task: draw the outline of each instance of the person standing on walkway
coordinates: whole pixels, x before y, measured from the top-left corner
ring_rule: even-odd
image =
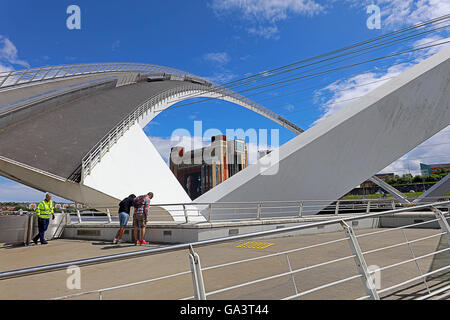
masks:
[[[150,201],[153,197],[153,193],[149,192],[147,195],[143,195],[138,197],[134,199],[133,205],[135,209],[133,217],[134,235],[135,245],[141,244],[139,245],[148,244],[145,240],[145,235],[146,223],[148,222],[148,218]],[[138,230],[140,235],[138,238]]]
[[[131,194],[131,195],[121,201],[119,205],[119,213],[118,211],[119,216],[120,228],[116,234],[113,241],[114,245],[122,242],[122,237],[127,226],[130,215],[130,210],[132,206],[133,202],[133,200],[137,197],[133,194]]]
[[[36,245],[39,238],[42,245],[49,243],[45,239],[45,233],[47,229],[49,224],[50,218],[55,219],[53,207],[53,201],[51,200],[52,196],[50,193],[46,193],[45,198],[38,206],[35,211],[38,218],[38,226],[39,232],[33,239],[33,241]]]

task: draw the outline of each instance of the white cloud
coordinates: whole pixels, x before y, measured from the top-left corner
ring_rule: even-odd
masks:
[[[218,16],[222,16],[228,14],[236,14],[243,17],[246,21],[251,23],[253,26],[246,27],[246,31],[250,34],[262,37],[268,39],[279,39],[279,31],[277,25],[278,22],[285,20],[291,15],[313,16],[323,12],[325,7],[313,0],[212,0],[209,5]]]
[[[262,37],[266,39],[273,39],[278,40],[279,38],[279,30],[277,26],[276,25],[268,26],[263,26],[259,25],[259,26],[248,28],[247,31],[250,34]]]
[[[434,0],[421,0],[417,1],[409,0],[380,0],[379,2],[382,10],[382,15],[385,24],[389,27],[393,27],[406,24],[414,24],[432,19],[443,15],[450,12],[450,1]]]
[[[390,79],[400,74],[412,65],[408,63],[404,63],[389,67],[386,72],[369,72],[357,75],[347,79],[342,79],[334,82],[321,90],[316,91],[316,95],[319,96],[325,95],[327,98],[316,99],[316,102],[322,103],[322,109],[323,113],[321,117],[313,123],[315,125],[338,111],[344,108],[353,102],[358,98],[364,96]],[[331,98],[328,94],[331,94]]]
[[[0,36],[0,72],[14,70],[14,66],[17,65],[22,67],[29,68],[30,66],[27,62],[18,58],[18,51],[15,45],[7,38],[1,35]]]
[[[441,43],[443,43],[450,40],[450,37],[445,38],[437,35],[434,35],[429,37],[423,38],[418,40],[413,43],[413,48],[417,48],[424,47]],[[449,46],[450,44],[446,42],[446,44],[434,46],[426,49],[421,50],[416,53],[417,58],[417,62],[419,62],[425,58],[421,58],[421,56],[427,56],[435,54],[441,50]]]
[[[224,52],[210,52],[212,53],[207,53],[203,55],[203,59],[206,61],[213,63],[217,63],[221,65],[223,65],[227,64],[230,60],[228,53]]]
[[[221,14],[228,11],[238,11],[243,13],[244,17],[250,20],[264,20],[270,22],[275,22],[287,19],[289,13],[310,16],[317,14],[323,11],[324,7],[318,3],[312,0],[213,0],[210,5],[216,13],[220,15]]]
[[[384,173],[393,172],[399,175],[410,173],[413,175],[420,175],[420,163],[430,164],[445,163],[450,163],[450,126],[449,126],[440,132],[397,160],[381,171]]]
[[[354,6],[367,7],[368,5],[375,4],[379,6],[381,10],[382,20],[382,28],[385,27],[392,29],[405,25],[411,25],[426,21],[443,15],[450,12],[450,1],[436,0],[416,0],[418,1],[410,0],[348,0],[346,1]]]
[[[277,23],[296,15],[311,17],[320,14],[326,13],[334,4],[336,0],[325,2],[323,0],[324,5],[315,0],[211,0],[209,5],[218,16],[233,15],[241,17],[251,25],[244,28],[250,34],[269,39],[279,39],[279,31]],[[345,0],[352,7],[366,8],[368,5],[375,4],[379,6],[381,10],[382,20],[381,28],[394,29],[406,25],[410,25],[429,20],[450,12],[450,1],[446,0],[362,0]],[[363,14],[367,14],[364,9]]]
[[[229,70],[225,69],[223,70],[218,72],[214,72],[212,75],[203,77],[215,83],[223,84],[229,82],[238,77],[238,75]]]
[[[202,60],[207,62],[211,64],[215,70],[211,75],[203,77],[215,83],[222,83],[220,84],[226,83],[238,77],[238,76],[225,66],[231,61],[229,54],[225,52],[211,52],[203,55]]]

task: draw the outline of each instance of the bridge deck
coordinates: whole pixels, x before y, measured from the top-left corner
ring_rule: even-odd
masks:
[[[61,104],[55,108],[6,127],[0,129],[0,155],[5,157],[65,178],[69,177],[80,164],[83,156],[116,125],[141,104],[162,91],[184,85],[183,81],[170,81],[159,82],[141,82],[116,88],[100,89],[82,98]]]
[[[60,271],[0,281],[0,299],[45,299],[144,280],[189,270],[187,251],[178,251],[163,254],[85,267],[81,269],[81,290],[67,290],[66,281],[68,275],[65,271]],[[54,240],[44,247],[40,245],[20,248],[0,249],[0,272],[14,269],[142,249],[131,244],[113,245],[109,243],[72,240]],[[236,248],[241,242],[233,242],[203,247],[196,249],[201,259],[202,267],[260,256],[342,238],[343,232],[267,239],[261,241],[275,244],[265,249]],[[203,272],[207,292],[252,280],[289,271],[285,255]],[[192,280],[190,274],[174,278],[104,293],[102,299],[177,299],[192,296]],[[281,299],[294,293],[291,276],[276,279],[207,297],[211,299]],[[348,259],[337,263],[298,273],[295,278],[297,287],[302,291],[336,280],[358,274],[353,259]],[[288,255],[293,269],[304,267],[350,255],[350,250],[347,242],[343,241],[324,247],[319,247]],[[354,299],[365,295],[360,278],[303,297],[307,299]],[[406,245],[367,255],[366,258],[368,265],[377,265],[381,267],[412,258],[409,248]],[[417,266],[413,262],[381,272],[381,287],[385,288],[419,275]],[[363,251],[369,250],[403,242],[404,240],[401,230],[384,233],[383,237],[375,236],[358,238]],[[387,299],[410,299],[426,294],[425,286],[421,280],[381,295]],[[441,237],[436,237],[411,244],[415,255],[420,256],[441,249],[446,245]],[[424,273],[437,269],[450,263],[450,256],[445,252],[441,254],[420,260],[419,265]],[[411,240],[439,233],[438,229],[405,229],[406,235]],[[450,278],[448,273],[428,280],[428,284],[432,290],[448,285]],[[82,299],[98,299],[98,294],[89,294]],[[355,232],[360,234],[374,231],[374,228]]]

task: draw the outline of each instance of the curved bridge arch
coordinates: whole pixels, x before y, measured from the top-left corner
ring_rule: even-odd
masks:
[[[147,77],[160,80],[178,80],[198,84],[196,88],[187,88],[186,90],[198,91],[202,97],[206,96],[201,93],[210,93],[208,97],[226,100],[238,104],[262,115],[276,122],[290,130],[298,134],[303,132],[302,129],[268,109],[245,97],[223,86],[213,83],[208,80],[178,69],[168,67],[149,64],[131,63],[100,63],[96,64],[83,64],[52,66],[4,72],[0,72],[0,94],[5,88],[9,90],[16,88],[20,89],[27,86],[44,82],[50,82],[77,78],[80,79],[97,75],[106,76],[116,75],[118,79],[117,86],[121,86],[134,83]]]
[[[72,174],[72,180],[79,180],[90,174],[91,168],[101,161],[102,157],[117,140],[118,136],[123,135],[124,131],[136,122],[143,128],[155,118],[159,114],[175,104],[188,99],[195,98],[206,98],[217,99],[230,102],[248,109],[265,117],[298,134],[302,133],[303,130],[267,109],[260,106],[248,99],[231,94],[224,89],[212,88],[208,86],[197,84],[186,84],[169,89],[154,96],[136,108],[136,110],[117,125],[84,156],[81,168]]]
[[[21,183],[43,191],[48,191],[67,199],[92,205],[113,205],[121,196],[96,188],[94,183],[86,184],[84,180],[95,168],[135,124],[142,128],[157,115],[175,103],[191,98],[201,97],[225,100],[244,107],[265,117],[296,133],[304,132],[300,128],[260,105],[228,89],[191,74],[176,69],[152,65],[136,64],[89,64],[81,65],[46,67],[0,73],[0,174]],[[23,123],[25,130],[19,129],[16,123]],[[47,131],[48,123],[52,123],[52,129]]]

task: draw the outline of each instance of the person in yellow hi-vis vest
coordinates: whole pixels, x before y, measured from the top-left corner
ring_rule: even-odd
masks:
[[[35,211],[38,218],[38,226],[39,232],[33,239],[33,241],[36,245],[39,238],[42,245],[49,243],[45,240],[44,236],[49,224],[50,217],[55,218],[53,209],[52,194],[46,193],[45,199],[39,204]]]

